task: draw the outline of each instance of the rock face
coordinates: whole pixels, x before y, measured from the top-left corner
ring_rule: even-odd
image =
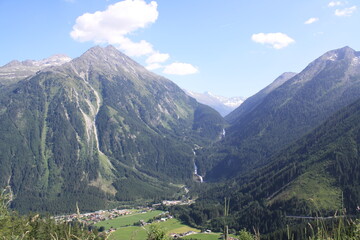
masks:
[[[360,53],[348,47],[330,51],[308,65],[303,71],[288,79],[274,89],[270,86],[270,92],[266,93],[266,89],[247,100],[226,119],[232,124],[226,131],[226,139],[212,150],[208,150],[208,155],[204,158],[211,162],[216,162],[217,166],[207,174],[208,178],[216,179],[220,177],[227,177],[242,173],[251,167],[261,166],[269,162],[270,156],[301,137],[316,127],[341,108],[357,100],[360,96],[360,68],[359,59]]]
[[[79,57],[59,66],[44,68],[23,80],[9,82],[0,89],[0,116],[1,126],[0,147],[0,181],[1,185],[9,184],[16,197],[12,205],[21,211],[42,211],[61,212],[74,210],[77,201],[82,210],[98,209],[105,206],[106,200],[119,201],[160,198],[167,196],[178,190],[172,183],[182,183],[193,178],[193,146],[202,146],[218,140],[223,130],[224,120],[216,111],[198,102],[184,93],[180,88],[170,81],[150,72],[111,46],[105,48],[94,47]]]

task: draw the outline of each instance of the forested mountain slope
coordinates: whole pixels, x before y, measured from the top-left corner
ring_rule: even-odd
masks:
[[[303,230],[307,225],[295,226],[302,221],[286,216],[320,216],[325,217],[344,214],[352,216],[358,213],[360,198],[360,99],[338,111],[316,129],[281,151],[272,157],[267,165],[250,171],[240,176],[208,188],[199,194],[199,198],[195,204],[189,208],[176,208],[172,210],[190,224],[221,230],[224,221],[222,211],[225,198],[230,200],[230,214],[227,219],[228,227],[239,230],[245,228],[250,229],[255,228],[260,230],[264,235],[269,233],[269,239],[279,239],[280,235],[286,235],[286,228],[288,224],[298,236],[296,239],[305,239]],[[306,219],[307,223],[312,219]],[[297,232],[301,228],[301,232]]]
[[[208,166],[217,165],[206,174],[208,180],[227,178],[241,174],[252,168],[268,164],[272,155],[291,143],[295,141],[319,125],[335,112],[356,100],[360,97],[360,53],[348,47],[339,49],[328,52],[310,64],[300,73],[285,82],[265,96],[263,100],[250,111],[241,115],[236,119],[231,119],[232,125],[226,129],[226,137],[221,143],[203,152],[198,159],[199,165],[205,166],[199,163],[208,161]],[[239,108],[246,105],[246,101]],[[202,171],[209,170],[204,167]]]
[[[274,90],[296,75],[296,73],[290,72],[285,72],[277,78],[269,85],[251,97],[247,99],[244,103],[237,108],[226,116],[225,119],[231,124],[236,122],[240,120],[243,116],[245,116],[250,112],[255,109],[258,105],[262,103],[266,96]]]
[[[192,180],[194,171],[193,150],[194,146],[202,146],[219,140],[223,129],[224,120],[216,111],[198,102],[184,93],[180,88],[170,81],[150,72],[111,46],[105,48],[95,47],[89,50],[80,57],[57,67],[47,68],[16,83],[1,87],[0,98],[0,164],[0,185],[10,185],[15,197],[13,206],[22,211],[41,211],[64,212],[75,208],[76,201],[82,210],[100,209],[108,201],[122,201],[140,199],[158,199],[171,196],[173,192],[179,190],[171,183],[181,183]]]

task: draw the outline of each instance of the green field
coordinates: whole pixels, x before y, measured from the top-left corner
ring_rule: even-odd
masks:
[[[201,240],[219,240],[223,239],[222,234],[223,233],[201,233],[197,234],[193,234],[180,238],[186,240],[184,239]],[[234,238],[238,237],[237,238],[239,237],[232,234],[231,234],[229,236]]]
[[[122,227],[118,229],[110,235],[109,240],[142,240],[146,239],[148,228],[149,230],[149,225],[148,225],[144,227],[138,227],[134,226],[128,227]],[[175,219],[170,219],[166,221],[158,223],[168,234],[175,233],[182,233],[190,231],[194,231],[199,232],[200,230],[193,228],[190,227],[181,223],[179,220]]]
[[[145,228],[135,226],[131,226],[129,227],[122,227],[111,234],[108,239],[111,240],[145,240],[147,236],[147,230],[143,229]]]
[[[176,219],[170,219],[166,221],[158,224],[169,234],[174,233],[182,233],[190,231],[199,232],[201,231],[198,229],[193,228],[183,224],[178,220]]]
[[[122,216],[115,219],[103,221],[94,225],[98,227],[104,226],[107,229],[113,228],[117,229],[116,231],[111,233],[108,240],[142,240],[146,239],[147,233],[150,225],[144,226],[146,227],[133,226],[133,224],[139,222],[137,221],[143,220],[146,222],[156,216],[157,216],[163,212],[158,210],[145,213],[134,213],[130,215]],[[200,230],[193,228],[183,224],[177,219],[169,219],[168,221],[156,223],[169,234],[174,233],[182,233],[190,231],[200,232]]]
[[[145,240],[147,236],[149,225],[144,226],[146,227],[133,226],[133,224],[141,220],[147,221],[152,218],[162,213],[163,212],[158,210],[145,213],[134,213],[130,215],[122,216],[115,219],[103,221],[96,224],[97,228],[103,226],[107,229],[113,228],[118,229],[111,233],[108,239],[111,240]],[[212,240],[221,239],[221,233],[211,233],[207,234],[201,233],[199,229],[196,229],[183,224],[177,219],[169,219],[168,221],[156,223],[157,224],[170,235],[170,234],[175,233],[183,233],[191,231],[198,232],[198,234],[194,234],[181,238],[184,239]]]
[[[143,220],[146,222],[156,216],[157,216],[163,212],[164,211],[159,211],[157,210],[144,213],[135,213],[128,215],[123,216],[113,219],[99,222],[94,225],[98,227],[104,226],[106,230],[110,229],[111,227],[114,228],[118,228],[127,226],[131,226],[135,223],[141,220]]]
[[[220,233],[201,233],[199,234],[194,234],[181,238],[184,239],[188,239],[205,240],[217,240],[222,239]]]
[[[315,209],[323,209],[331,211],[331,210],[336,211],[337,209],[341,209],[341,200],[342,192],[340,188],[336,185],[336,181],[335,177],[331,176],[325,169],[327,169],[329,164],[325,162],[313,166],[311,170],[309,170],[300,176],[296,179],[287,187],[279,194],[269,201],[269,205],[273,204],[274,202],[279,201],[289,200],[293,198],[301,199],[308,202],[309,204],[313,205]]]

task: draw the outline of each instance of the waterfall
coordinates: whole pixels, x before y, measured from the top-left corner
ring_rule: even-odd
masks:
[[[196,153],[193,149],[194,159],[193,158],[194,163],[194,175],[198,178],[201,183],[203,182],[203,178],[202,176],[198,174],[198,168],[195,162]]]

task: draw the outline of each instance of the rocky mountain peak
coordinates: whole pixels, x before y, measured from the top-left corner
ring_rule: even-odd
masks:
[[[22,61],[14,60],[1,67],[0,68],[0,83],[5,84],[13,83],[32,75],[39,71],[49,67],[60,66],[72,60],[71,58],[63,54],[57,54],[45,59],[39,60],[26,60]]]
[[[211,92],[207,91],[203,93],[199,93],[187,90],[184,91],[190,96],[194,98],[199,102],[203,104],[207,105],[213,108],[219,112],[222,116],[226,116],[228,114],[245,101],[245,97],[227,97],[221,96],[214,94]]]
[[[321,60],[330,61],[337,61],[347,59],[351,59],[355,57],[356,57],[357,53],[355,50],[347,46],[342,48],[330,51],[326,53],[320,57]]]
[[[87,58],[90,60],[91,58],[100,59],[104,59],[115,58],[124,57],[125,55],[123,54],[114,47],[111,45],[109,45],[105,47],[97,46],[95,46],[86,51],[83,55],[80,56],[80,58]]]
[[[22,68],[31,67],[36,67],[40,68],[38,70],[51,66],[59,66],[72,60],[71,59],[71,58],[64,54],[56,54],[44,59],[38,60],[26,60],[22,61],[14,60],[8,63],[2,67],[0,68],[10,68],[17,67],[15,68],[24,67]]]
[[[91,48],[79,57],[70,62],[76,68],[78,72],[87,71],[91,68],[103,72],[111,73],[112,72],[122,72],[126,73],[135,74],[147,72],[145,68],[118,50],[112,45],[105,46],[107,47],[96,46]]]
[[[40,66],[38,65],[47,66],[59,66],[72,60],[70,57],[64,54],[56,54],[49,57],[39,61],[35,61],[34,64]]]
[[[21,62],[17,60],[13,60],[3,66],[2,67],[2,68],[9,67],[13,67],[17,66],[21,64]]]
[[[302,85],[312,79],[318,80],[330,81],[326,79],[323,79],[322,75],[331,75],[335,74],[335,72],[341,73],[348,76],[360,73],[360,62],[359,60],[360,56],[360,52],[356,52],[356,51],[349,47],[344,47],[342,48],[333,50],[327,52],[312,62],[300,73],[293,78],[289,83],[292,84],[298,84]],[[329,72],[333,72],[332,74]],[[345,80],[348,78],[344,78]]]

